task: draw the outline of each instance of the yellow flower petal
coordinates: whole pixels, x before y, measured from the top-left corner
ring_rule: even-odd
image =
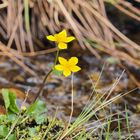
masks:
[[[75,66],[71,67],[71,69],[72,72],[77,72],[81,70],[82,69],[78,66]]]
[[[67,37],[65,41],[67,43],[68,43],[74,40],[76,38],[72,36],[69,37]]]
[[[71,71],[70,70],[66,70],[66,68],[63,72],[64,76],[67,77],[70,75],[71,75]]]
[[[48,35],[50,36],[46,36],[47,39],[51,41],[56,41],[56,38],[52,35]]]
[[[59,64],[57,65],[55,65],[55,69],[61,71],[63,71],[63,66]]]
[[[58,60],[61,65],[67,65],[67,63],[68,63],[66,59],[62,57],[58,57]]]
[[[67,44],[63,43],[58,43],[58,48],[61,49],[67,49]]]
[[[67,35],[67,34],[66,30],[62,30],[59,34],[58,32],[58,36],[61,37],[66,37]]]
[[[76,57],[71,57],[68,61],[69,64],[72,65],[76,65],[78,62],[78,58]]]

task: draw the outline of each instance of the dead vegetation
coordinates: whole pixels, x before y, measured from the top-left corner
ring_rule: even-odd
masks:
[[[20,0],[16,1],[10,0],[2,0],[0,6],[0,45],[1,55],[5,55],[14,61],[23,68],[30,74],[35,75],[35,72],[28,67],[28,66],[24,64],[24,57],[32,56],[54,52],[57,48],[51,48],[44,43],[45,36],[49,34],[53,34],[65,28],[75,35],[82,49],[88,49],[95,56],[100,59],[101,57],[100,52],[103,52],[112,56],[119,59],[122,66],[121,62],[126,62],[136,67],[140,67],[140,46],[131,40],[122,33],[111,23],[106,14],[105,3],[109,3],[116,7],[119,10],[129,16],[135,20],[140,21],[140,10],[132,5],[132,4],[124,0],[35,0],[23,0],[25,1]],[[131,74],[128,70],[131,76],[130,77],[137,86],[139,86],[139,82]],[[96,47],[91,46],[91,42],[96,43]]]

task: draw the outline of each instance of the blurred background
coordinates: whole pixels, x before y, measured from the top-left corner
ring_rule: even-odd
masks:
[[[93,85],[96,85],[96,91],[99,96],[106,92],[108,92],[117,79],[115,78],[120,78],[111,95],[108,97],[117,95],[119,93],[125,93],[137,87],[140,87],[140,0],[0,0],[0,80],[0,88],[6,87],[10,88],[16,92],[19,99],[23,100],[25,96],[25,92],[29,91],[29,97],[28,102],[30,103],[39,88],[46,73],[50,70],[56,55],[56,45],[47,40],[45,36],[57,33],[64,29],[66,29],[69,35],[72,35],[76,37],[75,41],[69,44],[69,49],[61,52],[61,56],[68,58],[72,56],[77,56],[79,59],[79,66],[83,69],[74,75],[74,88],[75,92],[74,103],[75,108],[73,119],[81,112],[82,108],[86,103],[93,89]],[[58,105],[61,111],[58,113],[58,117],[67,119],[70,113],[70,107],[71,103],[70,96],[71,89],[70,78],[66,78],[52,74],[49,78],[44,88],[42,95],[43,100],[47,102],[50,114],[53,114]],[[123,116],[124,105],[127,105],[131,123],[132,123],[132,134],[135,140],[140,139],[140,93],[139,89],[134,91],[113,103],[111,107],[105,109],[114,113],[118,112],[122,112],[121,115]],[[99,112],[99,119],[105,115],[101,112]],[[114,130],[116,125],[112,122],[112,130]],[[1,104],[0,111],[4,111]]]

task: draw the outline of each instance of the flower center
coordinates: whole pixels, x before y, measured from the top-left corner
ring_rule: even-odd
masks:
[[[66,38],[67,37],[61,36],[56,34],[55,37],[58,43],[59,42],[60,43],[61,42],[65,42]]]
[[[71,71],[72,64],[71,66],[68,62],[64,67],[65,70],[67,70]]]

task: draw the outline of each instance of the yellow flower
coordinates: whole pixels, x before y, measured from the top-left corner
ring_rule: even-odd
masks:
[[[58,57],[58,60],[60,64],[56,65],[55,68],[55,69],[59,71],[63,71],[64,76],[66,76],[66,77],[72,74],[70,73],[73,72],[77,72],[82,69],[80,67],[76,65],[78,62],[78,58],[76,57],[72,57],[68,60],[66,60],[66,59],[62,57]]]
[[[53,35],[55,36],[51,35],[47,36],[47,39],[51,41],[54,41],[58,43],[58,48],[61,49],[67,49],[67,43],[68,43],[74,40],[76,38],[72,36],[68,37],[67,38],[67,34],[66,30],[61,31],[60,33]]]

